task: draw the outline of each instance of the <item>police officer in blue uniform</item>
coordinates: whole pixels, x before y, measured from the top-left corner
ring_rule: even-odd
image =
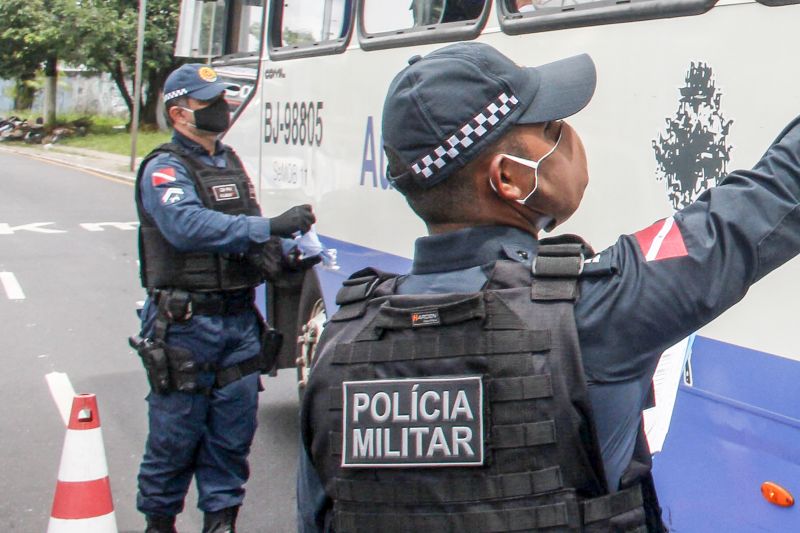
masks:
[[[147,516],[147,533],[175,532],[175,516],[182,511],[186,493],[193,475],[199,491],[198,506],[204,513],[203,532],[233,532],[249,472],[247,458],[256,427],[256,412],[261,373],[271,370],[279,343],[278,336],[266,328],[254,303],[254,288],[264,280],[267,267],[281,264],[282,237],[309,230],[315,218],[309,205],[297,206],[274,218],[262,218],[253,185],[234,151],[217,139],[229,127],[229,110],[223,94],[229,85],[218,81],[215,71],[206,65],[188,64],[177,69],[167,78],[164,89],[166,110],[175,132],[171,143],[160,146],[144,159],[136,180],[136,200],[140,223],[139,243],[141,280],[149,295],[141,312],[141,337],[131,339],[143,361],[151,387],[147,400],[149,411],[149,432],[139,474],[138,509]]]
[[[588,181],[586,156],[578,134],[564,119],[581,110],[593,95],[596,74],[591,59],[584,54],[538,67],[520,67],[487,44],[459,43],[411,60],[390,85],[383,112],[383,134],[391,181],[428,228],[429,236],[417,239],[411,273],[400,277],[368,269],[354,274],[336,297],[341,307],[325,328],[302,408],[298,506],[300,531],[665,531],[650,472],[650,458],[640,416],[651,400],[651,381],[661,352],[715,318],[743,297],[750,285],[800,252],[800,119],[789,124],[752,170],[735,171],[691,205],[595,255],[583,241],[567,236],[539,240],[540,230],[556,228],[577,210]]]

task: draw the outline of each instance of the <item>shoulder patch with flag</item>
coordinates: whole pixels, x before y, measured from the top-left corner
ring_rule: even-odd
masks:
[[[174,167],[159,167],[153,171],[151,177],[153,186],[156,187],[174,182],[176,179],[176,172]]]
[[[674,217],[669,217],[654,224],[634,234],[640,248],[645,261],[651,261],[688,256],[688,252],[686,248],[684,240],[679,228],[675,221]]]

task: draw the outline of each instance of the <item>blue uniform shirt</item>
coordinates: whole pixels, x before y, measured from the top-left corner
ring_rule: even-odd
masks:
[[[245,253],[252,243],[262,243],[270,238],[270,222],[265,217],[226,214],[206,208],[198,195],[186,168],[178,158],[168,153],[161,153],[149,161],[145,167],[140,187],[144,210],[150,215],[165,239],[178,250],[184,252]],[[201,162],[225,169],[226,163],[223,145],[218,141],[213,155],[200,145],[176,132],[172,141],[184,148]]]
[[[736,171],[727,176],[720,185],[703,193],[694,204],[632,235],[622,235],[616,243],[587,262],[579,285],[580,295],[574,309],[589,393],[610,490],[616,490],[621,476],[632,456],[641,412],[648,398],[651,380],[661,352],[709,322],[741,299],[753,283],[800,252],[800,118],[791,122],[752,170]],[[500,258],[529,261],[536,252],[537,240],[516,229],[497,227],[479,227],[418,239],[412,272],[399,287],[400,293],[477,291],[485,281],[489,265]],[[301,450],[298,489],[298,510],[301,531],[322,531],[330,504],[305,448]],[[311,431],[303,415],[302,431]],[[306,398],[306,404],[323,399]]]

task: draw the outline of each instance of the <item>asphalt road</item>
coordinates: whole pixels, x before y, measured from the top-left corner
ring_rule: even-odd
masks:
[[[145,297],[138,281],[133,184],[0,151],[0,364],[0,495],[0,530],[27,533],[47,530],[65,430],[44,377],[51,371],[66,372],[77,392],[96,393],[119,532],[144,531],[144,519],[135,509],[136,477],[147,430],[146,403],[147,384],[138,358],[127,345],[126,337],[139,330],[134,308]],[[251,476],[239,522],[240,532],[296,532],[294,480],[297,452],[297,399],[294,372],[287,369],[274,378],[264,378],[266,390],[260,397],[259,424],[251,455]],[[202,522],[193,487],[177,523],[180,533],[200,532]]]

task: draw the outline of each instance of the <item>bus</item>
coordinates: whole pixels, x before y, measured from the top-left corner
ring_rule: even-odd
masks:
[[[326,319],[336,310],[335,295],[343,280],[366,265],[393,272],[407,272],[415,238],[426,230],[386,179],[381,134],[381,110],[387,86],[412,56],[425,54],[447,43],[474,40],[491,44],[520,64],[537,65],[588,51],[598,67],[598,85],[590,106],[569,120],[584,140],[592,178],[581,208],[558,232],[581,234],[598,251],[686,205],[732,170],[751,167],[782,128],[800,109],[800,71],[791,54],[800,7],[791,0],[182,0],[176,55],[208,62],[241,87],[230,95],[237,115],[224,141],[236,149],[256,183],[262,208],[268,215],[302,203],[314,204],[320,240],[337,258],[304,274],[267,286],[269,320],[299,343],[285,342],[280,368],[296,367],[301,388]],[[657,406],[647,419],[657,485],[666,523],[676,532],[800,531],[800,513],[791,494],[800,490],[800,352],[796,342],[793,290],[800,275],[800,262],[794,259],[753,287],[742,302],[664,354],[655,377]]]

